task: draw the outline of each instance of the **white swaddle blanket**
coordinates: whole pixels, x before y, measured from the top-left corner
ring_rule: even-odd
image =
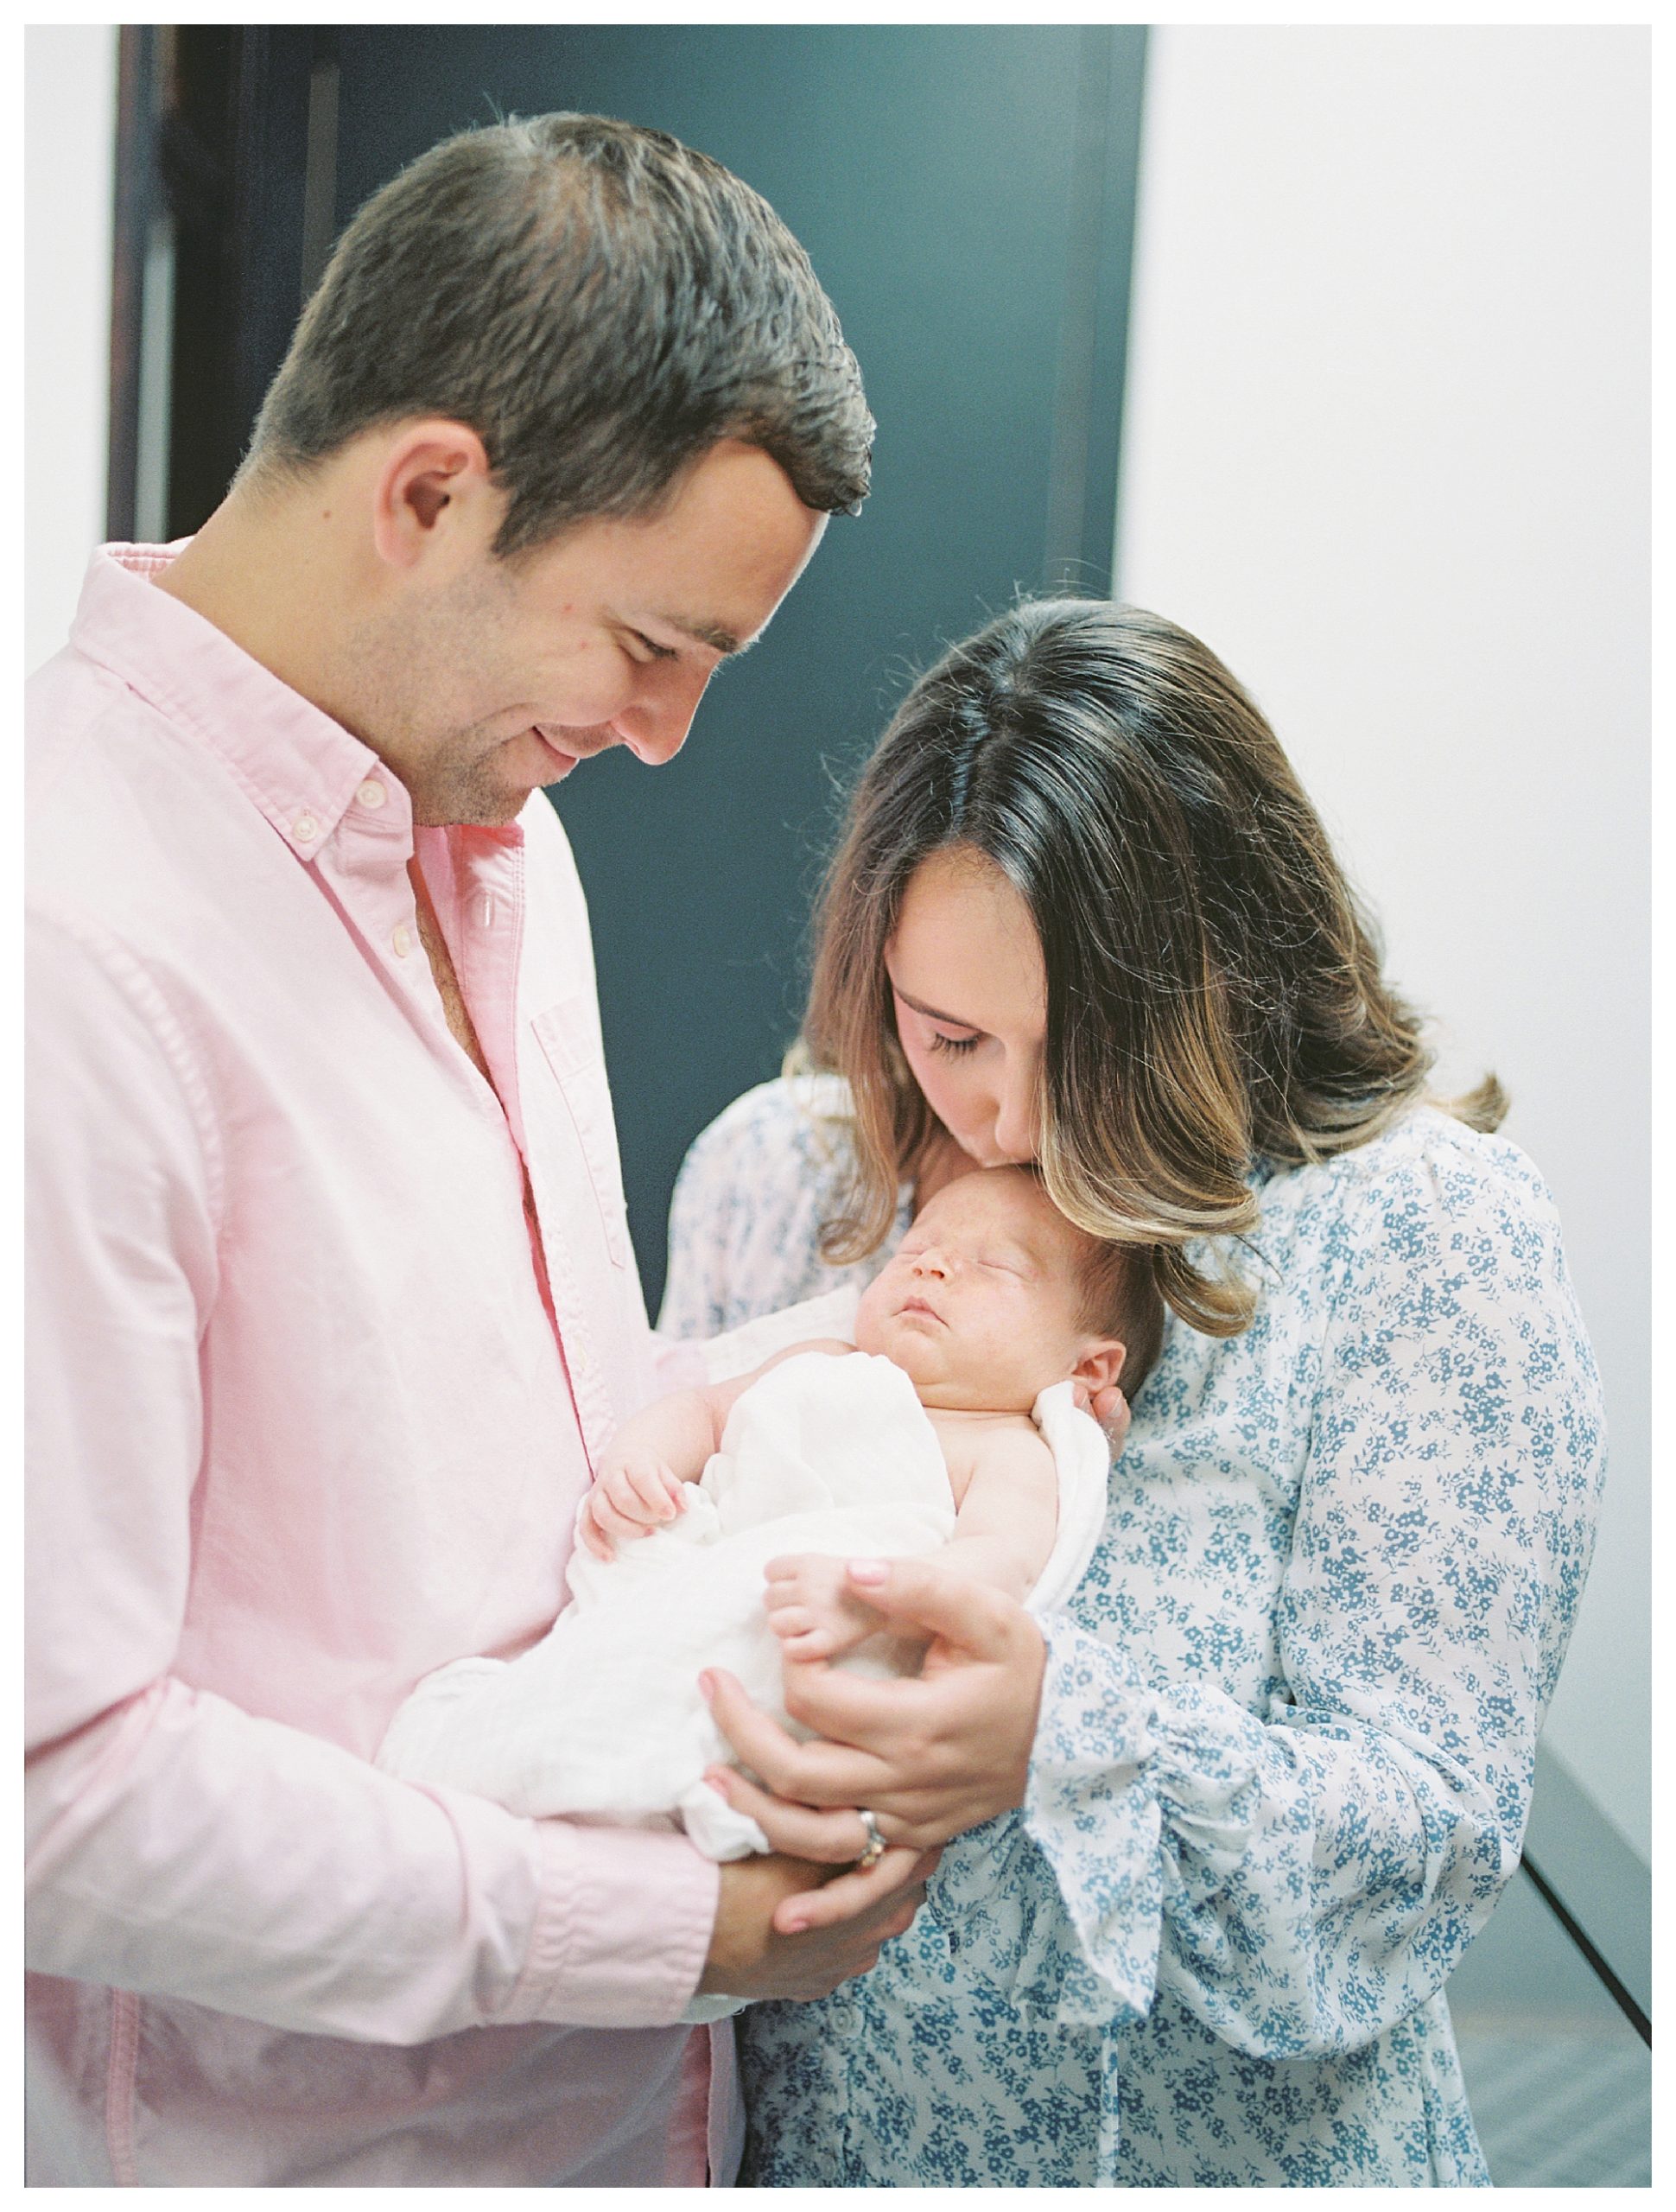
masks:
[[[940,1444],[905,1373],[882,1357],[812,1354],[784,1362],[740,1396],[700,1483],[686,1485],[687,1510],[648,1536],[619,1544],[617,1559],[602,1562],[577,1545],[567,1573],[572,1599],[544,1639],[514,1661],[464,1658],[426,1677],[394,1715],[377,1764],[406,1778],[467,1789],[530,1816],[565,1815],[623,1825],[683,1825],[699,1849],[721,1860],[768,1848],[760,1827],[702,1783],[704,1769],[733,1758],[695,1684],[701,1669],[714,1663],[732,1671],[757,1703],[789,1726],[780,1700],[780,1647],[763,1608],[764,1567],[770,1558],[797,1552],[896,1557],[933,1553],[952,1535],[955,1514]],[[1059,1518],[1053,1553],[1029,1600],[1033,1611],[1065,1601],[1085,1570],[1103,1520],[1109,1455],[1104,1436],[1063,1383],[1041,1395],[1033,1413],[1059,1468]],[[849,1332],[858,1294],[848,1290],[765,1318],[704,1347],[712,1380],[743,1373],[790,1343]],[[868,1646],[838,1663],[879,1671],[891,1657]]]

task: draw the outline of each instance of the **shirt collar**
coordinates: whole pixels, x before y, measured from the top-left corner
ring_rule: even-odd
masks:
[[[302,858],[312,858],[332,835],[361,785],[374,773],[388,790],[387,824],[398,810],[406,827],[411,827],[410,804],[404,787],[370,748],[263,665],[195,610],[152,584],[190,540],[166,545],[111,543],[98,549],[90,563],[70,637],[73,646],[110,671],[173,721],[187,722],[222,760],[276,830]]]

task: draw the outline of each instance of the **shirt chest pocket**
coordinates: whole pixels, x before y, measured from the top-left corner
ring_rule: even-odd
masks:
[[[625,1201],[606,1071],[594,1037],[589,1007],[579,997],[563,1001],[533,1020],[533,1032],[559,1088],[564,1109],[587,1168],[612,1266],[626,1270],[632,1261]]]

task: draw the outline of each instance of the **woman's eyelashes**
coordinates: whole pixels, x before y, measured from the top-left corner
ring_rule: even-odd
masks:
[[[935,1030],[927,1032],[927,1040],[930,1049],[936,1052],[956,1057],[968,1053],[975,1048],[980,1040],[977,1035],[962,1038],[949,1037]]]

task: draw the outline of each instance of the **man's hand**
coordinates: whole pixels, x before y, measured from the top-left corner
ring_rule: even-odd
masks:
[[[852,1872],[831,1879],[828,1868],[778,1854],[722,1864],[717,1913],[699,1993],[754,1999],[807,2000],[828,1995],[845,1980],[872,1969],[883,1942],[906,1930],[924,1896],[924,1883],[939,1854],[892,1848],[866,1872]]]
[[[588,1550],[601,1560],[613,1559],[618,1537],[642,1537],[674,1520],[685,1507],[684,1484],[660,1455],[643,1446],[608,1451],[578,1520],[577,1535]]]
[[[771,1627],[784,1643],[785,1658],[797,1661],[829,1660],[848,1653],[885,1625],[882,1615],[863,1599],[849,1582],[842,1558],[806,1554],[774,1560],[767,1565],[765,1599]]]

